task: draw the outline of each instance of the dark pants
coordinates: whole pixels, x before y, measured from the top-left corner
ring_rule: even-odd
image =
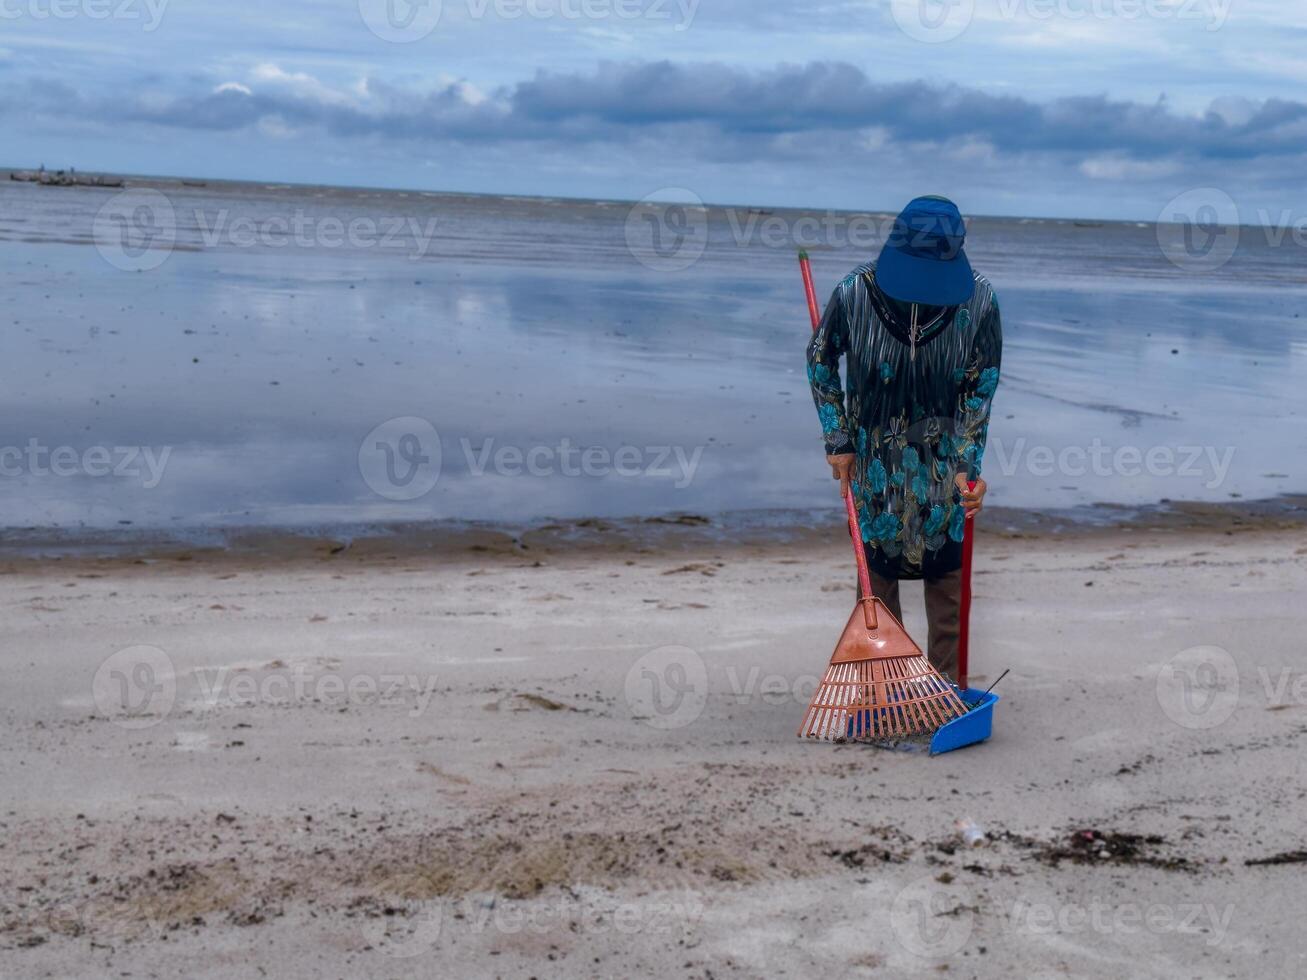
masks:
[[[924,597],[929,630],[927,655],[932,665],[949,679],[955,681],[957,676],[960,616],[961,570],[955,570],[937,578],[924,579]],[[885,579],[872,570],[870,575],[873,592],[883,601],[893,615],[902,623],[902,616],[898,579]]]

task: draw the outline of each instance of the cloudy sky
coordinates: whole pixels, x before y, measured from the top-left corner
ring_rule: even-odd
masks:
[[[1245,221],[1300,206],[1307,149],[1307,5],[1287,0],[417,0],[0,0],[0,164],[63,166],[146,173],[486,192],[631,198],[682,187],[706,201],[882,209],[917,193],[949,193],[971,213],[1154,218],[1175,194],[1212,185],[1232,195]]]

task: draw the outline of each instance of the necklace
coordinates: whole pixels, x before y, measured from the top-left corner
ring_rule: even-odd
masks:
[[[942,331],[936,329],[945,321],[951,319],[958,310],[957,306],[932,308],[936,311],[926,323],[918,323],[919,304],[903,304],[910,307],[906,314],[909,321],[905,330],[899,317],[890,307],[887,298],[876,283],[873,270],[862,273],[875,316],[896,338],[910,346],[910,356],[914,363],[917,344],[929,342]]]
[[[914,363],[918,341],[923,333],[933,328],[945,315],[947,308],[941,309],[927,324],[918,324],[918,304],[914,303],[911,306],[911,313],[909,330],[910,348],[910,360]]]

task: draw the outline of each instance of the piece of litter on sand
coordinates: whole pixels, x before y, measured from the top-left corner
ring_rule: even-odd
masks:
[[[955,825],[965,845],[969,847],[977,847],[983,845],[987,838],[984,830],[968,816],[955,821]]]

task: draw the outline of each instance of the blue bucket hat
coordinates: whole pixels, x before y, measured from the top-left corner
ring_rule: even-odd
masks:
[[[966,232],[964,222],[956,205],[945,197],[925,196],[912,200],[895,219],[893,230],[882,249],[876,267],[876,282],[889,297],[904,302],[943,306],[959,305],[968,301],[974,292],[974,275],[963,248]]]

